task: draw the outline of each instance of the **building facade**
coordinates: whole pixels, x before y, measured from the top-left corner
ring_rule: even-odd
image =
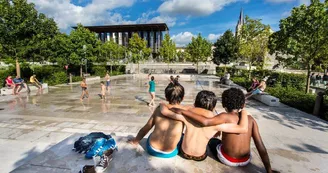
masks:
[[[126,46],[128,45],[130,39],[134,33],[136,33],[143,39],[147,41],[147,46],[152,49],[153,53],[153,54],[157,54],[159,51],[160,46],[161,48],[163,37],[164,39],[164,35],[169,33],[169,29],[165,23],[160,23],[156,24],[143,24],[123,25],[119,25],[97,26],[84,26],[84,27],[97,34],[97,36],[100,40],[104,42],[108,41],[112,39],[117,43],[121,45]],[[72,27],[75,28],[77,27]]]

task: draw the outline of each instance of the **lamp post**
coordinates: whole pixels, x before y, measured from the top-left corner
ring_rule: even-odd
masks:
[[[86,49],[87,49],[86,45],[83,45],[84,54],[85,56],[84,55],[85,69],[85,74],[87,74],[87,64],[86,53]]]

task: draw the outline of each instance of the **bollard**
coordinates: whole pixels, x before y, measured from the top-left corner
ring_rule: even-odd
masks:
[[[72,74],[70,72],[69,76],[69,80],[71,84],[72,82]]]
[[[324,93],[322,92],[318,92],[317,95],[315,102],[314,110],[313,111],[313,115],[318,116],[320,115],[320,111],[323,105],[323,97]]]

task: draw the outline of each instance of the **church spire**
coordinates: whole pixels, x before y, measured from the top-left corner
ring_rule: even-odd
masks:
[[[238,36],[240,33],[240,31],[242,27],[244,24],[244,19],[243,8],[241,8],[239,19],[236,27],[236,29],[235,33],[236,31],[235,35]]]
[[[238,24],[243,25],[244,23],[244,17],[243,12],[243,8],[241,8],[239,19],[239,20]]]

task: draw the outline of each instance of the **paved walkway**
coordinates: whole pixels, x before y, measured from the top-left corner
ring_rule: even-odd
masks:
[[[0,152],[2,156],[0,160],[0,172],[8,172],[17,169],[13,172],[41,172],[45,170],[49,172],[76,172],[81,164],[91,163],[70,150],[75,139],[81,135],[75,133],[88,133],[94,131],[102,131],[106,133],[115,133],[116,138],[120,141],[120,150],[117,154],[117,158],[108,172],[231,172],[263,172],[263,166],[257,154],[249,167],[235,169],[227,167],[210,158],[203,162],[199,163],[185,160],[179,157],[165,161],[148,156],[140,146],[138,150],[124,143],[128,135],[135,135],[148,119],[151,113],[152,109],[146,106],[148,97],[145,76],[141,80],[130,76],[112,80],[111,94],[108,101],[101,101],[97,95],[100,89],[99,83],[90,85],[90,99],[79,102],[80,88],[76,85],[50,88],[48,94],[15,97],[0,103],[0,107],[5,109],[0,111]],[[328,160],[328,126],[327,122],[282,104],[280,107],[269,107],[253,100],[247,102],[247,108],[258,122],[261,134],[269,153],[273,168],[285,172],[328,172],[328,168],[324,165]],[[217,84],[216,79],[202,77],[196,82],[182,76],[182,83],[186,89],[184,104],[192,104],[196,94],[203,88],[213,90],[219,97],[224,89]],[[166,78],[155,76],[158,80],[157,89],[157,102],[164,99],[164,89],[168,82]],[[218,112],[223,111],[222,107],[219,102],[216,108]],[[252,144],[254,153],[257,149]]]

